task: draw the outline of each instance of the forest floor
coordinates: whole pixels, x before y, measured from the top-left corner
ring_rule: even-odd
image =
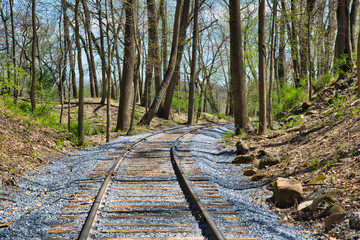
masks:
[[[279,153],[282,157],[282,163],[258,171],[257,176],[266,184],[273,182],[278,177],[293,177],[302,183],[305,200],[311,200],[317,195],[327,193],[332,195],[344,209],[346,213],[360,212],[360,100],[356,95],[357,89],[355,77],[338,81],[317,94],[312,102],[307,102],[293,111],[287,118],[283,127],[276,131],[271,131],[266,135],[262,136],[256,135],[249,135],[242,139],[249,147],[255,156],[260,150]],[[316,218],[310,215],[299,217],[296,208],[286,209],[281,209],[271,206],[274,211],[285,215],[285,223],[292,224],[296,223],[294,219],[302,221],[316,232],[328,239],[360,239],[360,232],[349,228],[349,219],[330,231],[325,231],[323,218]],[[229,146],[234,146],[236,138],[233,138]],[[257,161],[253,165],[257,167]]]
[[[57,159],[67,156],[73,152],[87,147],[100,145],[106,143],[106,105],[99,104],[100,98],[88,98],[84,99],[85,132],[85,143],[83,147],[76,146],[71,140],[71,134],[48,127],[42,125],[31,118],[13,112],[7,109],[0,97],[0,185],[13,186],[16,184],[16,177],[20,176],[28,171],[51,163]],[[154,131],[173,127],[181,125],[186,125],[187,115],[176,112],[171,112],[171,119],[166,120],[155,117],[149,126],[140,126],[136,125],[145,111],[144,107],[136,106],[135,118],[133,130],[132,134],[136,134]],[[111,140],[127,133],[127,131],[114,132],[116,126],[118,107],[118,101],[111,101]],[[214,115],[203,113],[197,124],[226,121],[219,119]],[[77,110],[78,104],[77,100],[70,101],[70,117],[71,121],[77,121]],[[62,123],[66,125],[68,117],[68,104],[65,102],[63,113]],[[60,116],[60,105],[56,105],[54,110]]]

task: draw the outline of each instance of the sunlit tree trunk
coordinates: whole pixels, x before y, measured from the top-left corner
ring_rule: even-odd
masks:
[[[229,0],[230,18],[230,48],[231,70],[231,78],[233,89],[234,108],[235,128],[235,133],[239,134],[241,130],[246,131],[250,129],[249,119],[248,117],[247,98],[245,72],[243,60],[242,43],[241,20],[241,12],[240,1],[236,0]]]
[[[169,85],[171,79],[173,75],[175,67],[177,60],[176,62],[178,51],[179,33],[180,23],[180,19],[182,14],[183,4],[184,0],[177,0],[174,25],[173,33],[173,37],[172,48],[169,63],[169,65],[161,85],[160,89],[157,93],[155,98],[149,110],[145,114],[140,121],[140,125],[141,124],[149,125],[151,121],[156,114],[160,106],[162,100]]]
[[[191,1],[189,0],[184,0],[181,18],[180,22],[178,50],[175,68],[173,73],[172,78],[166,91],[166,95],[163,108],[159,115],[163,118],[165,119],[169,119],[170,115],[171,106],[174,93],[179,77],[180,71],[180,66],[186,41],[186,33],[188,25],[189,13],[190,6]]]
[[[82,63],[82,54],[79,35],[79,22],[78,18],[79,10],[79,4],[80,0],[76,0],[75,11],[75,39],[77,51],[78,66],[79,78],[79,98],[78,103],[79,101],[78,116],[78,130],[79,144],[83,146],[84,140],[84,73]]]
[[[12,45],[11,58],[13,67],[16,67],[16,42],[15,31],[13,7],[13,0],[9,0],[10,8],[10,17],[11,27]],[[16,103],[18,96],[19,91],[18,88],[18,84],[19,86],[18,80],[16,74],[14,74],[14,95],[15,103]]]
[[[351,43],[352,49],[355,53],[356,49],[356,25],[358,12],[359,4],[359,0],[353,0],[351,7],[350,18],[350,25]]]
[[[159,9],[161,22],[162,25],[161,30],[161,51],[163,70],[163,75],[165,75],[167,67],[168,62],[167,61],[167,37],[167,13],[166,15],[167,9],[167,0],[160,0],[160,5]]]
[[[189,93],[188,114],[188,123],[190,126],[193,122],[194,104],[195,83],[196,77],[195,73],[196,75],[197,47],[198,36],[199,32],[198,25],[199,5],[199,0],[195,0],[194,3],[194,16],[193,37],[192,50],[191,69],[190,80],[189,89]]]
[[[87,5],[87,1],[82,1],[83,6],[84,10],[85,20],[84,19],[85,25],[84,23],[86,34],[88,41],[89,60],[89,64],[90,80],[93,85],[92,91],[93,91],[94,96],[99,97],[99,90],[96,71],[95,60],[93,51],[93,47],[91,39],[91,25],[90,27],[91,22],[90,13]]]
[[[259,0],[259,19],[258,40],[259,62],[259,133],[260,135],[265,134],[266,130],[266,77],[265,66],[266,57],[265,34],[265,0]]]
[[[339,67],[340,73],[339,77],[344,79],[345,73],[351,71],[353,58],[352,57],[351,41],[350,32],[350,0],[338,0],[337,15],[337,22],[338,28],[335,46],[335,65],[340,65]],[[336,62],[344,58],[344,62],[340,64]]]
[[[100,52],[99,52],[101,60],[102,68],[102,83],[101,81],[102,87],[102,92],[100,104],[105,104],[106,94],[106,90],[107,86],[106,81],[106,58],[105,54],[104,37],[103,29],[102,14],[101,0],[97,0],[96,2],[97,12],[98,10],[99,24],[99,28],[100,34],[99,32],[100,38]]]
[[[30,96],[31,102],[32,111],[34,112],[36,108],[35,96],[36,84],[36,45],[37,41],[36,22],[36,0],[32,0],[32,31],[33,35],[32,37],[32,41],[31,68],[32,77],[31,88]]]
[[[116,130],[124,130],[128,127],[129,123],[130,111],[130,101],[131,89],[133,81],[134,75],[135,48],[135,42],[134,9],[134,0],[127,0],[124,4],[126,14],[125,35],[124,55],[123,72],[120,93],[119,107],[117,123]]]

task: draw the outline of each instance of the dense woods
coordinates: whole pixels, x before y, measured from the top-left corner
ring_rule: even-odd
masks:
[[[0,93],[5,102],[12,102],[17,105],[20,99],[31,104],[30,112],[40,115],[51,101],[61,106],[61,113],[56,124],[65,125],[70,131],[72,122],[76,122],[79,144],[84,143],[84,98],[98,98],[101,104],[107,104],[107,141],[110,131],[132,129],[132,123],[149,125],[155,115],[169,120],[172,107],[188,113],[188,124],[195,123],[202,112],[215,113],[220,118],[225,115],[233,116],[237,133],[251,129],[251,125],[259,127],[259,134],[265,133],[272,120],[280,117],[300,102],[309,99],[334,79],[343,78],[355,67],[358,46],[358,0],[297,0],[245,1],[229,0],[93,0],[85,1],[57,0],[53,1],[43,0],[22,1],[2,0],[0,7],[1,22],[0,27]],[[63,123],[63,106],[72,99],[78,99],[78,118]],[[110,129],[110,99],[118,101],[118,113],[116,129]],[[134,122],[134,104],[145,106],[145,113],[138,122]]]

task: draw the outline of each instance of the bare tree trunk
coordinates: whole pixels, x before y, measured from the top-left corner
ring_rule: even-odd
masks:
[[[89,67],[91,83],[93,83],[94,95],[97,97],[99,97],[99,89],[97,81],[96,69],[94,56],[93,52],[93,48],[91,38],[91,25],[90,27],[91,22],[90,13],[87,5],[87,1],[82,1],[83,6],[84,10],[85,20],[85,24],[84,24],[88,41],[88,48],[90,58],[89,59]]]
[[[195,83],[196,77],[195,73],[196,75],[197,47],[198,36],[199,32],[198,25],[199,5],[199,0],[195,0],[194,3],[194,16],[193,37],[192,51],[191,68],[190,80],[189,89],[189,93],[188,114],[188,123],[190,126],[193,122],[194,104]]]
[[[360,96],[360,76],[359,78],[360,74],[360,30],[358,34],[357,51],[357,67],[358,65],[357,69],[358,83],[357,82],[358,86],[358,96]]]
[[[111,121],[111,88],[112,90],[111,83],[112,83],[111,78],[111,74],[112,68],[111,70],[112,62],[112,52],[110,46],[111,46],[110,41],[110,24],[108,8],[108,0],[105,0],[106,28],[107,39],[108,53],[108,58],[107,75],[106,73],[107,79],[107,100],[106,117],[107,121],[106,122],[106,142],[110,141]]]
[[[266,57],[265,34],[265,0],[259,0],[259,24],[258,35],[259,41],[258,39],[259,62],[259,134],[261,135],[265,134],[266,130],[266,76],[265,67]]]
[[[168,63],[167,60],[167,23],[167,13],[166,15],[167,9],[167,1],[165,0],[160,0],[160,10],[159,8],[161,23],[162,21],[161,36],[161,51],[163,70],[163,76],[164,74],[165,76]]]
[[[11,55],[12,63],[13,67],[16,67],[16,47],[15,28],[14,21],[13,4],[13,0],[9,0],[10,6],[10,18],[11,26],[12,44],[12,51]],[[19,86],[18,80],[16,74],[14,74],[14,97],[15,103],[16,103],[18,96],[19,91],[18,88],[18,84]]]
[[[71,86],[70,77],[67,77],[67,66],[68,56],[71,52],[70,40],[69,33],[69,25],[68,21],[69,21],[67,13],[67,2],[66,0],[62,0],[63,17],[64,45],[64,53],[65,51],[64,60],[64,67],[62,75],[63,79],[63,81],[68,83],[68,101],[67,124],[68,130],[70,133],[71,125],[71,119],[70,115],[71,111]]]
[[[300,15],[301,13],[300,19],[298,22],[298,28],[299,44],[300,67],[300,80],[307,81],[308,74],[308,58],[307,53],[308,55],[308,48],[307,50],[309,40],[307,37],[308,30],[307,32],[306,15],[302,13],[305,13],[303,4],[304,6],[303,0],[301,0],[300,3]],[[307,88],[307,84],[306,82],[305,88]]]
[[[159,36],[158,31],[158,24],[156,10],[156,5],[155,0],[147,0],[148,21],[149,29],[148,27],[149,33],[149,47],[148,45],[149,51],[149,60],[154,67],[155,71],[155,86],[156,92],[159,91],[161,83],[162,78],[161,63],[161,59],[158,40]]]
[[[70,69],[72,85],[72,90],[73,96],[76,100],[77,97],[78,99],[76,78],[75,69],[75,49],[73,55],[73,50],[71,46],[69,46],[69,55]]]
[[[78,130],[79,144],[83,146],[84,140],[84,74],[82,64],[82,58],[80,42],[79,35],[79,22],[78,18],[79,10],[79,1],[81,0],[76,0],[75,9],[75,38],[77,50],[78,65],[79,79],[79,96],[78,123]]]
[[[350,17],[350,25],[351,43],[352,49],[355,53],[356,49],[356,25],[358,12],[359,4],[359,0],[353,0],[351,8]]]
[[[241,20],[241,12],[240,1],[236,0],[229,0],[230,18],[230,50],[231,68],[231,72],[233,88],[234,109],[235,127],[235,133],[239,134],[241,130],[248,131],[250,128],[247,105],[247,97],[246,86],[245,73],[243,61],[242,43]]]
[[[285,29],[285,22],[286,22],[285,18],[284,9],[282,9],[281,12],[282,12],[281,16],[280,25],[280,39],[279,48],[278,65],[277,72],[280,86],[280,90],[286,83],[285,74],[285,62],[286,58],[285,53],[286,42]]]
[[[127,128],[129,124],[130,110],[130,100],[131,90],[134,74],[134,69],[135,47],[135,41],[134,10],[134,0],[127,0],[124,4],[126,14],[125,37],[124,53],[123,76],[120,92],[119,108],[118,115],[116,130],[123,130]]]
[[[182,10],[184,1],[182,0],[177,0],[176,10],[175,15],[175,19],[173,33],[173,38],[171,56],[170,55],[169,65],[160,88],[148,112],[145,113],[145,114],[140,121],[140,124],[144,124],[149,125],[151,121],[156,114],[160,106],[162,100],[165,94],[167,88],[173,75],[175,67],[177,60],[176,62],[178,51],[179,33],[180,23],[180,19],[182,14]]]
[[[295,0],[291,0],[291,21],[287,20],[286,26],[287,26],[288,33],[290,42],[291,54],[294,73],[293,75],[294,81],[296,87],[300,87],[300,69],[299,65],[298,48],[298,43],[296,29],[296,21],[295,16],[296,18],[297,14],[295,3]],[[286,6],[286,2],[285,0],[281,0],[281,3],[283,11],[282,13],[285,14],[285,19],[288,19]]]
[[[120,83],[122,78],[122,74],[121,69],[120,59],[118,47],[118,38],[117,36],[114,40],[114,47],[115,51],[116,63],[117,70],[119,82],[119,86],[120,88]],[[114,34],[116,32],[116,28],[114,10],[113,2],[114,1],[110,0],[111,13],[113,29]],[[114,89],[115,93],[115,99],[117,99],[118,89],[116,82],[115,73],[114,74],[114,78],[116,89]],[[123,16],[123,11],[122,9],[119,22],[122,24]]]
[[[350,27],[350,0],[338,0],[337,17],[338,29],[335,46],[335,65],[337,60],[344,58],[346,59],[346,63],[340,63],[339,69],[340,73],[339,78],[345,78],[345,73],[351,71],[352,67],[352,51],[351,46]]]
[[[309,76],[308,74],[309,84],[309,100],[311,100],[312,96],[312,72],[311,53],[311,20],[315,3],[316,0],[308,0],[307,3],[307,12],[308,16],[307,29],[307,41],[308,47],[307,45],[308,53],[308,61],[309,67],[308,65],[309,71]]]
[[[10,56],[10,48],[9,37],[8,26],[7,21],[9,20],[9,16],[6,16],[5,12],[1,5],[0,4],[0,8],[1,18],[4,25],[5,43],[6,52],[7,56]],[[1,94],[10,92],[10,89],[5,83],[2,89],[0,89],[0,92]],[[10,81],[11,75],[10,69],[7,69],[7,81]],[[5,63],[8,64],[10,63]],[[11,16],[10,17],[11,19]]]
[[[134,120],[135,111],[137,98],[137,91],[134,92],[133,103],[131,115],[131,119],[129,129],[126,135],[129,136],[133,135],[132,134],[132,132]],[[137,87],[138,82],[136,81],[134,81],[134,89],[138,88]]]
[[[329,6],[332,11],[329,12],[329,17],[328,15],[329,21],[325,35],[327,36],[325,39],[325,68],[324,73],[330,72],[332,66],[334,53],[335,53],[334,45],[336,41],[336,27],[337,29],[336,14],[335,6],[337,0],[329,0]]]
[[[33,33],[32,42],[32,55],[31,66],[32,80],[30,96],[31,102],[32,111],[34,112],[36,108],[35,96],[36,84],[36,45],[37,41],[36,22],[36,0],[32,0],[32,29]]]
[[[165,119],[169,119],[172,101],[175,89],[180,72],[180,66],[184,49],[186,41],[186,32],[188,24],[189,16],[190,5],[190,0],[184,0],[180,25],[179,33],[179,37],[178,50],[175,68],[173,73],[172,78],[166,91],[166,95],[163,108],[159,115],[163,118]]]
[[[101,58],[102,68],[102,94],[100,104],[105,104],[106,94],[106,90],[107,86],[106,81],[106,59],[105,55],[104,38],[103,28],[102,15],[101,0],[97,0],[96,3],[96,5],[98,13],[99,21],[100,41],[100,51],[99,53]]]
[[[270,58],[270,62],[269,85],[268,100],[267,119],[268,125],[271,126],[272,118],[272,101],[273,81],[273,65],[274,61],[275,41],[274,37],[275,31],[275,24],[277,16],[277,0],[275,0],[273,4],[272,20],[271,33],[271,41]]]

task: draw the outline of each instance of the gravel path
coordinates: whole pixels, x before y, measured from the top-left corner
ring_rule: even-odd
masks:
[[[0,228],[0,239],[34,239],[49,238],[50,225],[55,223],[64,205],[68,203],[68,199],[78,190],[80,183],[89,178],[89,174],[106,156],[125,144],[146,136],[146,134],[129,137],[121,137],[107,144],[77,152],[66,158],[59,160],[52,164],[30,173],[26,176],[18,179],[17,183],[18,188],[14,190],[0,188],[0,224],[15,222],[8,227]],[[252,203],[254,193],[260,191],[259,185],[247,182],[249,180],[241,175],[241,169],[230,164],[234,157],[229,150],[219,150],[218,143],[229,128],[221,127],[206,132],[194,138],[191,143],[192,154],[201,169],[214,183],[224,198],[233,203],[236,209],[243,218],[244,223],[256,234],[250,237],[260,237],[264,239],[312,239],[311,237],[300,232],[301,227],[288,226],[278,224],[281,217],[274,214],[259,204]]]

